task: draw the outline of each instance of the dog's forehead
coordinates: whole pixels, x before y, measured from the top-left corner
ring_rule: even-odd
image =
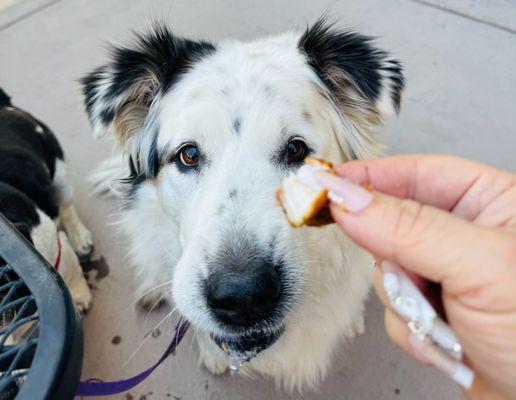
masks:
[[[210,88],[222,90],[227,94],[242,88],[251,89],[257,88],[267,90],[267,84],[279,88],[296,83],[300,84],[307,81],[304,76],[308,70],[305,57],[298,51],[296,37],[288,34],[278,37],[250,42],[227,41],[219,44],[215,52],[195,65],[184,81],[193,87],[198,86],[194,90],[206,85]]]
[[[252,126],[251,132],[259,132],[263,135],[280,133],[292,120],[305,115],[317,93],[311,77],[313,73],[296,46],[296,37],[292,35],[284,35],[276,38],[246,43],[231,41],[221,43],[214,54],[193,65],[163,97],[160,107],[160,124],[165,134],[158,139],[161,142],[170,141],[175,134],[203,136],[217,130],[218,136],[225,135],[238,134]]]

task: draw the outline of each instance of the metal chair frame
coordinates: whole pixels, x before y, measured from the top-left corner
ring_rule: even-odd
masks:
[[[4,216],[0,214],[0,400],[16,398],[18,400],[64,400],[73,399],[80,377],[83,357],[83,335],[81,323],[68,290],[59,274],[7,220]],[[7,344],[7,338],[23,325],[30,326],[25,334],[13,344]]]

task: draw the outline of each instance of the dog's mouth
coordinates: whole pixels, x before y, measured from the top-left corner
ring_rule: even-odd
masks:
[[[214,341],[224,352],[228,356],[231,371],[236,372],[242,364],[250,360],[263,351],[269,348],[277,341],[284,331],[284,325],[282,327],[271,332],[266,333],[262,331],[253,332],[234,337],[226,338],[212,335],[211,337]]]

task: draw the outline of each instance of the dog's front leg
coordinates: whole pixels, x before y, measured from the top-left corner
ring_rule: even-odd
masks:
[[[79,314],[83,316],[86,314],[91,306],[92,300],[92,296],[88,285],[84,276],[83,271],[78,258],[67,236],[64,232],[60,231],[58,234],[60,239],[62,251],[61,259],[58,271],[60,273],[69,289],[76,308]]]
[[[365,333],[365,323],[363,314],[361,314],[355,318],[353,322],[352,328],[353,332],[353,336],[358,335]]]
[[[82,261],[88,260],[93,251],[93,241],[91,232],[87,229],[80,219],[73,205],[70,204],[65,206],[60,206],[60,218],[63,226],[70,240],[71,245],[76,253]]]
[[[71,245],[78,257],[83,261],[89,260],[93,250],[93,241],[91,232],[88,230],[79,217],[72,202],[73,194],[73,189],[69,179],[66,164],[64,160],[56,159],[55,172],[52,185],[56,194],[59,205],[59,217],[63,227],[67,234]]]
[[[228,369],[228,362],[226,357],[223,352],[214,342],[209,336],[204,333],[199,332],[197,336],[197,340],[199,348],[199,364],[205,366],[207,370],[213,374],[217,375],[225,373]]]

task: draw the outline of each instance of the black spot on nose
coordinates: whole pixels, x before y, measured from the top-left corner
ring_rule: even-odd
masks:
[[[240,327],[250,327],[261,321],[273,317],[281,297],[281,282],[280,275],[273,264],[265,262],[251,271],[245,270],[237,271],[233,270],[212,272],[207,280],[206,291],[208,305],[216,318],[227,324]]]
[[[240,134],[241,122],[241,121],[240,117],[238,117],[234,119],[233,124],[234,132],[238,135]]]
[[[229,199],[233,200],[234,199],[237,197],[237,190],[233,188],[233,189],[230,190],[228,194]]]

